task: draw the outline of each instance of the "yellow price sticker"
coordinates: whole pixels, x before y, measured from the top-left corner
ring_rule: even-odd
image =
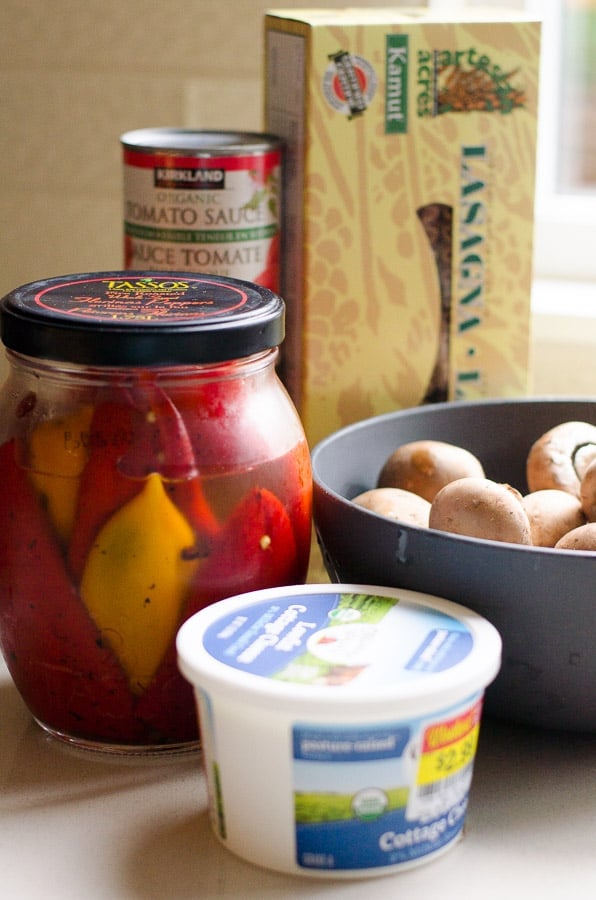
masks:
[[[453,775],[463,769],[475,756],[479,735],[481,704],[477,704],[451,720],[429,725],[424,732],[422,748],[417,777],[417,785],[425,785],[434,783]]]

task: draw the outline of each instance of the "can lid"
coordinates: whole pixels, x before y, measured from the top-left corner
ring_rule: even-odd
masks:
[[[154,127],[129,131],[121,135],[121,143],[125,148],[149,152],[154,151],[177,153],[200,156],[216,156],[237,155],[244,153],[262,153],[282,145],[281,138],[272,134],[249,132],[202,130],[166,127]]]
[[[451,601],[407,590],[365,585],[327,584],[284,587],[254,592],[223,600],[196,613],[183,624],[176,638],[180,670],[191,683],[214,694],[219,691],[278,710],[281,704],[299,714],[317,711],[331,715],[350,710],[364,716],[401,712],[421,713],[450,706],[484,690],[500,670],[501,640],[495,627],[477,613]]]
[[[281,297],[264,287],[237,279],[189,273],[108,271],[56,277],[23,285],[6,295],[0,302],[0,336],[6,347],[27,356],[80,364],[119,366],[211,364],[249,356],[277,346],[283,341],[285,305]]]

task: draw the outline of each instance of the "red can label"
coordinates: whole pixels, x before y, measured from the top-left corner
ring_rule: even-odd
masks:
[[[208,273],[255,282],[275,291],[279,291],[279,272],[281,149],[277,148],[261,153],[201,156],[181,155],[160,151],[142,152],[126,147],[124,151],[124,265],[126,269]]]

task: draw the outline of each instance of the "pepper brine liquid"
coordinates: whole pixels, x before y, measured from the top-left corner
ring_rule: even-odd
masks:
[[[302,582],[306,577],[311,536],[311,486],[310,457],[301,423],[275,372],[280,312],[277,296],[239,282],[201,278],[123,277],[111,273],[24,287],[3,300],[3,335],[11,370],[0,402],[0,478],[5,488],[0,497],[0,644],[13,680],[36,720],[56,736],[80,745],[122,752],[187,748],[199,739],[192,689],[178,672],[174,642],[179,625],[203,606],[242,591]],[[53,335],[58,354],[76,357],[76,362],[35,357],[30,352]],[[186,356],[229,356],[243,340],[249,354],[189,365]],[[180,356],[183,362],[151,363],[156,356]],[[119,364],[98,365],[96,357],[103,352]],[[68,339],[56,329],[72,330]]]

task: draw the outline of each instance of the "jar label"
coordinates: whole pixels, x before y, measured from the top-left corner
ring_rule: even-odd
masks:
[[[168,323],[183,320],[197,321],[250,310],[263,302],[260,294],[248,286],[221,281],[216,278],[183,276],[161,278],[154,273],[147,275],[123,272],[94,277],[53,281],[49,285],[41,283],[40,288],[32,298],[32,305],[48,314],[54,314],[75,319],[86,319],[141,323]]]

